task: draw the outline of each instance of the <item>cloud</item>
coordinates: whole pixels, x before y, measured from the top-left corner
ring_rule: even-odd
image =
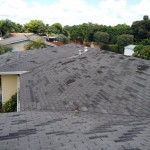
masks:
[[[140,3],[133,6],[132,5],[132,10],[137,16],[150,15],[150,0],[141,0]]]
[[[85,0],[77,0],[73,1],[67,0],[60,0],[52,4],[46,4],[45,6],[43,2],[42,6],[38,1],[33,1],[29,3],[28,4],[26,0],[0,0],[0,17],[1,19],[5,19],[7,18],[13,21],[18,22],[22,24],[26,23],[33,19],[43,20],[45,23],[52,24],[56,22],[59,22],[64,25],[69,25],[80,24],[84,22],[91,22],[101,24],[111,25],[115,25],[121,23],[125,23],[130,24],[137,19],[142,19],[142,15],[150,14],[150,10],[149,8],[150,4],[150,0],[141,0],[138,4],[134,5],[127,5],[127,0],[99,0],[99,2],[96,7],[89,3]]]

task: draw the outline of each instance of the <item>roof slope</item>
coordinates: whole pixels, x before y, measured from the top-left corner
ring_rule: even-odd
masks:
[[[30,39],[25,35],[19,35],[21,36],[16,36],[8,38],[1,40],[0,39],[0,44],[5,45],[6,45],[10,44],[24,41],[28,41]]]
[[[30,112],[26,112],[14,113],[2,114],[0,121],[0,140],[1,150],[64,150],[148,150],[150,146],[149,140],[150,138],[150,119],[143,117],[139,117],[112,115],[106,115],[86,113],[60,112],[48,112],[42,111],[40,112],[34,111]]]
[[[64,59],[54,62],[47,62],[46,65],[40,67],[28,74],[21,76],[21,89],[20,93],[21,105],[21,110],[69,110],[78,109],[81,111],[97,112],[102,113],[116,114],[129,115],[144,116],[150,114],[150,91],[149,93],[150,85],[150,62],[143,60],[125,56],[105,51],[99,51],[92,49],[80,56],[73,58],[68,58]]]
[[[0,68],[0,71],[30,71],[40,66],[44,66],[44,64],[49,62],[61,59],[67,57],[73,56],[78,54],[78,50],[82,48],[82,49],[84,48],[79,45],[76,45],[72,44],[68,46],[64,46],[52,48],[47,48],[39,50],[32,50],[21,52],[14,52],[8,53],[4,55],[1,55],[0,58],[3,58],[1,59],[0,60],[0,64],[4,63],[3,64]],[[12,55],[12,59],[11,57]],[[9,61],[8,59],[9,57]],[[70,48],[71,47],[73,48]]]
[[[84,50],[84,47],[78,45],[70,44],[55,48],[24,52],[10,53],[4,55],[3,60],[0,59],[0,72],[11,71],[31,71],[27,73],[20,75],[20,89],[19,96],[21,104],[21,112],[17,113],[11,113],[1,114],[0,125],[0,144],[2,150],[9,149],[14,149],[45,150],[49,149],[54,150],[107,150],[148,150],[150,146],[150,91],[150,62],[145,60],[121,55],[106,51],[101,51],[94,49],[88,48],[88,52],[78,56],[78,50]],[[10,61],[6,61],[9,57]]]

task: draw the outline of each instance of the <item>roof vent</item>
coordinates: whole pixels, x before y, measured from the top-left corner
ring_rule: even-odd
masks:
[[[82,53],[82,50],[77,50],[79,51],[79,55],[83,54]]]
[[[87,52],[88,51],[88,47],[84,47],[84,52]]]

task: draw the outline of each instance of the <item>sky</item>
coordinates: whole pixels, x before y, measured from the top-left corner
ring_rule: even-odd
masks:
[[[5,19],[10,19],[10,20],[21,24],[25,24],[31,20],[42,20],[45,24],[49,24],[50,25],[57,22],[61,23],[63,26],[66,25],[76,25],[89,22],[106,25],[110,25],[113,26],[118,24],[122,24],[127,23],[125,24],[131,25],[133,21],[139,20],[143,20],[142,19],[144,15],[149,15],[150,17],[150,0],[0,0],[0,20]]]

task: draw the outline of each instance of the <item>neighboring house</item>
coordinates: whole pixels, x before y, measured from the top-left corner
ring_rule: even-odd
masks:
[[[90,47],[93,48],[99,49],[100,47],[101,46],[93,42],[91,42]]]
[[[35,150],[40,149],[45,150],[49,149],[58,150],[97,150],[101,149],[114,150],[148,150],[150,146],[150,91],[150,61],[132,57],[127,57],[123,55],[103,50],[99,51],[97,49],[87,48],[80,45],[70,44],[57,47],[36,51],[16,52],[16,55],[10,53],[0,56],[0,74],[8,76],[10,73],[19,76],[18,93],[18,104],[21,111],[14,113],[7,113],[1,114],[0,125],[0,150],[9,149],[21,149]],[[17,85],[15,79],[15,84],[10,81],[9,84]],[[5,84],[5,79],[2,83]],[[78,54],[83,51],[81,55]]]
[[[0,44],[5,45],[11,46],[13,49],[13,51],[23,51],[26,49],[23,47],[31,41],[37,40],[42,38],[42,37],[35,35],[31,33],[12,33],[10,37],[2,40],[0,40]],[[49,42],[46,42],[45,40],[45,42],[48,48],[49,47],[56,47],[56,45]]]
[[[56,36],[50,36],[45,38],[47,42],[49,42],[54,44],[58,46],[64,45],[64,43],[59,41],[58,40],[59,35],[54,35]]]
[[[134,54],[134,49],[136,45],[127,45],[129,46],[125,46],[124,49],[124,55],[128,56],[132,56],[133,52]]]
[[[54,35],[56,36],[52,36],[46,37],[47,41],[52,42],[56,42],[58,37],[60,36],[58,35]]]

